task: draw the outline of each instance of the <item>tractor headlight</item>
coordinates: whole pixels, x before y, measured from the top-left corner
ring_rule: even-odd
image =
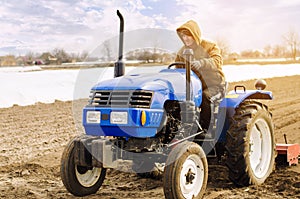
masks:
[[[89,123],[96,124],[100,124],[101,116],[101,112],[99,111],[87,111],[86,114],[86,122]]]
[[[128,122],[128,113],[126,112],[113,112],[115,111],[111,112],[110,116],[110,120],[111,124],[127,124]]]

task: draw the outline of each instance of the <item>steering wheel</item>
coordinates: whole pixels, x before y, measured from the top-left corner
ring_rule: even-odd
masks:
[[[173,62],[175,63],[171,63],[168,67],[169,70],[172,66],[182,65],[185,65],[185,63],[183,62]]]

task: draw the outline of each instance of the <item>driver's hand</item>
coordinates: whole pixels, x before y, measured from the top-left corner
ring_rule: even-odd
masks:
[[[191,65],[191,69],[194,71],[199,71],[201,67],[202,66],[200,61],[192,61]]]

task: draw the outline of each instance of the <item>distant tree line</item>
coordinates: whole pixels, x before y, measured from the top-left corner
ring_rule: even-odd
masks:
[[[246,50],[239,52],[241,53],[234,52],[230,52],[230,48],[228,42],[224,39],[217,39],[217,43],[220,48],[222,56],[226,59],[250,58],[288,58],[292,60],[296,60],[298,55],[299,57],[300,55],[300,38],[296,31],[292,29],[282,36],[282,43],[281,45],[277,44],[272,46],[273,45],[267,45],[262,49],[264,50]]]
[[[102,50],[97,57],[89,57],[87,52],[77,53],[68,53],[62,48],[56,48],[49,52],[39,53],[29,52],[24,56],[19,56],[9,55],[0,57],[0,65],[4,66],[42,64],[54,64],[59,65],[63,63],[67,63],[87,61],[115,61],[113,54],[111,45],[106,41]],[[300,56],[300,39],[298,34],[293,30],[291,30],[282,36],[283,44],[273,46],[269,45],[265,46],[263,50],[244,50],[239,53],[235,52],[230,52],[230,48],[228,42],[224,39],[217,39],[217,43],[220,48],[224,60],[234,60],[246,58],[286,58],[292,60],[297,60],[297,56]],[[146,63],[161,63],[165,64],[174,61],[176,54],[165,50],[154,47],[150,48],[135,49],[129,52],[125,53],[124,58],[127,60],[137,60]]]
[[[50,64],[59,65],[63,63],[67,63],[84,61],[88,58],[88,54],[87,52],[77,53],[67,53],[64,49],[60,48],[56,48],[50,52],[36,53],[30,51],[23,56],[8,55],[1,57],[0,58],[0,64],[1,66],[30,65],[48,65]]]
[[[175,58],[175,53],[171,53],[167,51],[160,49],[158,49],[154,47],[155,48],[151,48],[137,49],[126,53],[126,59],[129,60],[138,60],[147,63],[168,63],[172,62]]]

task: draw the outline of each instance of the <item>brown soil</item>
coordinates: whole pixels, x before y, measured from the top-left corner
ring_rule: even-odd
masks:
[[[19,198],[76,198],[67,192],[62,183],[60,177],[60,160],[62,152],[68,141],[74,136],[79,134],[80,127],[75,125],[79,119],[73,116],[75,112],[80,112],[81,108],[77,103],[56,101],[54,104],[44,104],[40,103],[30,106],[14,106],[10,108],[0,109],[0,197],[12,199]],[[238,188],[228,179],[226,167],[218,165],[209,165],[209,181],[206,193],[204,198],[300,198],[300,163],[298,166],[286,167],[277,167],[276,169],[262,186],[253,186]],[[275,125],[275,135],[277,142],[284,143],[284,139],[283,134],[287,134],[287,138],[290,143],[300,143],[300,76],[293,76],[291,77],[284,77],[267,79],[268,85],[267,89],[273,91],[275,98],[273,101],[266,101],[272,112]],[[132,173],[125,173],[109,170],[103,185],[96,194],[85,198],[164,198],[161,180],[147,179],[143,179]],[[253,81],[240,82],[240,84],[245,84],[247,88],[253,89]],[[230,86],[232,89],[233,83]]]

